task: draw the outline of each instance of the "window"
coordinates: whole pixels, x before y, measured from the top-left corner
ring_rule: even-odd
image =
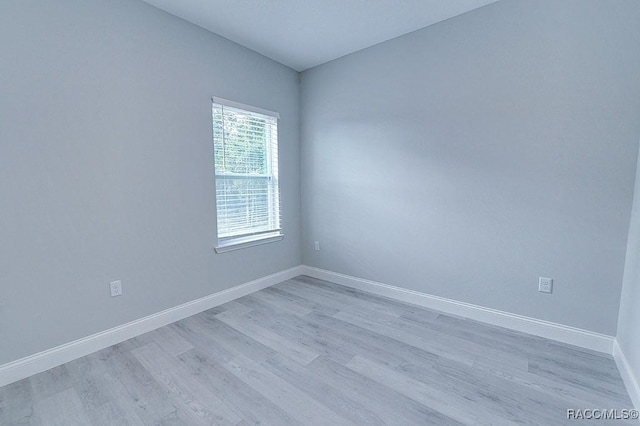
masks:
[[[280,226],[280,208],[278,174],[278,139],[277,130],[279,114],[214,97],[212,101],[213,133],[217,218],[217,242],[216,249],[217,253],[283,239]]]

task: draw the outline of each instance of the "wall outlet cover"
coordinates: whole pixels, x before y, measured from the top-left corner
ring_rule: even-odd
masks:
[[[120,280],[118,280],[110,283],[110,288],[111,296],[113,297],[122,295],[122,284]]]
[[[538,290],[539,292],[548,293],[552,293],[553,287],[553,280],[552,278],[540,277],[539,280],[539,286]]]

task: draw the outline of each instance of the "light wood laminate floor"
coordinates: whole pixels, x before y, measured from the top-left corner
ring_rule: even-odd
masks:
[[[0,388],[0,424],[68,425],[254,425],[450,425],[557,425],[581,423],[567,418],[567,409],[628,409],[633,408],[611,356],[405,304],[307,277],[298,277],[5,387]],[[612,424],[634,424],[614,420]]]

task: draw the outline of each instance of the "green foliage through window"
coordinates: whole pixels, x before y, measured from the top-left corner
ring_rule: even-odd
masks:
[[[217,209],[218,240],[223,240],[271,232],[279,232],[280,226],[279,191],[277,157],[277,118],[220,104],[214,102],[212,106]]]

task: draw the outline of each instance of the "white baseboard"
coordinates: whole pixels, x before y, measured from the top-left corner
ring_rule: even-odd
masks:
[[[298,266],[194,300],[110,329],[0,366],[0,387],[41,372],[137,336],[249,294],[302,274],[303,268]]]
[[[342,285],[413,304],[498,326],[542,337],[604,353],[612,354],[613,350],[614,337],[573,327],[493,309],[428,294],[389,285],[313,267],[303,266],[303,273],[308,276],[333,282]]]
[[[640,385],[637,380],[633,370],[629,364],[616,338],[613,347],[613,356],[626,388],[635,409],[640,410]]]
[[[41,372],[177,321],[238,298],[300,275],[306,275],[409,303],[495,325],[551,339],[604,353],[613,354],[636,409],[640,406],[640,389],[621,350],[613,337],[572,327],[453,300],[308,266],[303,265],[285,270],[232,288],[218,292],[113,328],[0,366],[0,387]]]

